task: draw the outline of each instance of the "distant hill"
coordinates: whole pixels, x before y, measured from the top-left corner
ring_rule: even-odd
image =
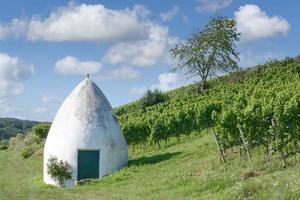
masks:
[[[42,122],[23,120],[12,118],[0,118],[0,140],[7,139],[14,136],[19,133],[23,134],[27,132],[35,125]]]

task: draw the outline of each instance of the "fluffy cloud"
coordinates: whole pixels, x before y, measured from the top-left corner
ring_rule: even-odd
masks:
[[[0,111],[5,112],[10,112],[11,110],[9,103],[9,99],[14,96],[22,94],[24,90],[23,82],[28,79],[33,75],[34,71],[34,67],[33,65],[29,65],[23,62],[20,58],[11,56],[7,54],[1,53],[0,54]]]
[[[150,88],[153,89],[157,88],[163,91],[166,91],[174,89],[183,85],[184,83],[183,77],[182,77],[177,73],[163,73],[158,76],[159,84],[151,86]]]
[[[145,86],[135,86],[133,87],[128,91],[132,94],[141,95],[145,93],[147,91],[147,87]]]
[[[96,80],[97,79],[106,80],[112,80],[129,79],[138,78],[140,75],[140,73],[134,69],[130,67],[124,66],[119,66],[112,69],[106,69],[102,70],[102,65],[100,62],[92,61],[80,61],[78,58],[70,56],[66,56],[66,57],[56,62],[55,67],[55,71],[58,73],[66,75],[83,75],[90,74],[95,75]],[[55,98],[55,97],[48,96],[44,96],[42,99],[43,102],[49,102],[56,99]]]
[[[167,72],[169,73],[163,73],[158,76],[158,79],[159,83],[157,84],[155,84],[149,87],[143,86],[136,86],[130,89],[129,92],[133,94],[137,94],[140,95],[145,93],[147,89],[152,89],[150,90],[156,89],[156,88],[160,90],[165,91],[171,90],[182,86],[186,83],[185,82],[182,76],[179,75],[181,74],[175,73],[171,73]]]
[[[199,4],[196,8],[197,11],[200,12],[206,11],[209,12],[216,12],[216,11],[224,8],[229,6],[233,1],[234,0],[197,0],[197,1]]]
[[[170,21],[178,14],[179,8],[178,6],[174,6],[172,9],[165,12],[160,13],[160,15],[159,15],[162,20],[163,21],[165,22]]]
[[[28,119],[28,118],[39,121],[53,121],[57,111],[63,100],[59,97],[52,95],[46,94],[41,97],[41,101],[39,105],[37,105],[33,108],[25,108],[22,110],[23,116]]]
[[[9,37],[11,37],[15,38],[20,37],[25,35],[28,27],[28,20],[24,19],[13,19],[11,22],[7,23],[0,23],[0,39],[5,39]]]
[[[169,48],[174,45],[177,39],[169,36],[167,28],[153,23],[148,23],[149,36],[147,39],[128,42],[122,42],[112,46],[105,55],[103,59],[104,62],[112,64],[119,64],[123,65],[147,67],[152,66],[158,64],[167,63],[169,59]]]
[[[287,20],[279,16],[269,16],[256,5],[247,4],[240,7],[239,10],[234,13],[235,17],[237,21],[238,30],[242,35],[242,41],[246,42],[251,41],[258,39],[266,38],[274,36],[278,34],[282,34],[286,35],[290,29],[290,26]]]
[[[130,67],[125,66],[121,66],[111,70],[104,71],[99,77],[101,79],[112,80],[129,79],[134,79],[140,77],[140,73],[134,69]]]
[[[58,104],[61,100],[61,99],[55,96],[51,95],[43,95],[41,100],[42,100],[43,103],[48,104]]]
[[[107,51],[104,55],[101,62],[118,66],[127,66],[136,67],[134,66],[148,67],[160,64],[170,64],[171,59],[168,51],[171,46],[173,46],[178,39],[169,35],[168,28],[150,20],[149,17],[150,11],[144,7],[139,5],[135,6],[131,9],[127,8],[120,10],[109,9],[100,4],[93,5],[87,4],[76,5],[72,2],[66,7],[61,7],[50,14],[48,18],[42,19],[38,17],[33,17],[29,24],[27,37],[31,40],[42,40],[59,42],[62,41],[93,41],[111,43]],[[99,72],[100,63],[82,62],[73,57],[66,57],[56,63],[56,71],[63,74],[70,74],[97,73]],[[121,67],[109,73],[113,75],[127,72],[131,69],[130,74],[136,77],[138,73],[133,73],[132,69]],[[92,65],[94,67],[87,67],[86,64]],[[178,10],[178,7],[174,7],[175,11]],[[94,71],[89,68],[97,69]],[[89,70],[84,70],[85,67]]]
[[[112,42],[137,39],[138,38],[143,38],[147,36],[147,30],[144,23],[147,16],[148,16],[149,12],[145,7],[137,5],[132,9],[126,8],[122,10],[115,10],[109,9],[100,4],[90,5],[92,4],[86,4],[76,5],[73,1],[66,7],[61,7],[50,14],[48,18],[42,19],[36,16],[32,18],[29,25],[29,29],[27,37],[31,40],[42,40],[59,42],[62,41],[87,41],[108,42]]]
[[[55,67],[56,72],[66,75],[85,75],[89,73],[90,74],[96,74],[101,70],[102,66],[103,65],[99,62],[89,61],[81,61],[76,58],[72,56],[66,56],[66,57],[56,62]]]

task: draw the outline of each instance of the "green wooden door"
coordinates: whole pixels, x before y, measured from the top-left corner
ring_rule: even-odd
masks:
[[[99,158],[100,158],[98,150],[78,150],[78,181],[84,179],[96,178],[95,179],[99,178]]]

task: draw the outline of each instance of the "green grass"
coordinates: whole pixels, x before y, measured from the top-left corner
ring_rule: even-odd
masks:
[[[59,199],[70,200],[80,199],[84,200],[97,199],[189,199],[300,199],[300,164],[295,164],[283,169],[279,160],[274,160],[272,164],[263,162],[260,150],[251,151],[255,158],[250,162],[241,158],[237,150],[233,150],[227,157],[227,165],[220,164],[215,144],[210,134],[204,134],[202,137],[196,136],[182,140],[181,142],[158,149],[151,148],[146,149],[138,148],[134,152],[130,151],[130,157],[129,166],[116,173],[101,180],[92,182],[88,184],[69,189],[61,189],[43,184],[42,179],[42,159],[38,158],[22,159],[19,153],[10,150],[0,151],[0,199],[36,199],[40,200],[45,199]],[[252,177],[246,179],[246,174],[250,172],[254,172]]]

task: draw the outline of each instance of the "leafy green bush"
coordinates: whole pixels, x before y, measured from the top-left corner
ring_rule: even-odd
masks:
[[[19,134],[15,137],[10,138],[8,147],[9,147],[10,150],[15,150],[13,151],[21,152],[21,156],[24,158],[28,158],[32,156],[33,155],[37,156],[41,156],[43,154],[41,153],[44,145],[44,139],[42,139],[35,135],[34,135],[30,132],[25,135],[21,134]]]
[[[4,150],[8,149],[8,142],[5,140],[0,140],[0,150]]]
[[[160,103],[164,102],[168,99],[167,98],[160,90],[156,89],[152,90],[147,90],[143,97],[142,96],[141,103],[141,107],[143,108],[147,107]]]
[[[65,181],[72,178],[72,170],[70,164],[66,161],[60,160],[60,162],[57,158],[57,157],[52,156],[48,159],[47,168],[47,173],[58,183],[60,187],[64,187],[64,181]]]
[[[31,157],[35,152],[35,148],[32,146],[26,146],[21,153],[21,156],[25,159]]]
[[[32,133],[40,138],[46,138],[48,133],[51,126],[50,124],[42,123],[44,124],[39,124],[35,126],[31,129]]]

